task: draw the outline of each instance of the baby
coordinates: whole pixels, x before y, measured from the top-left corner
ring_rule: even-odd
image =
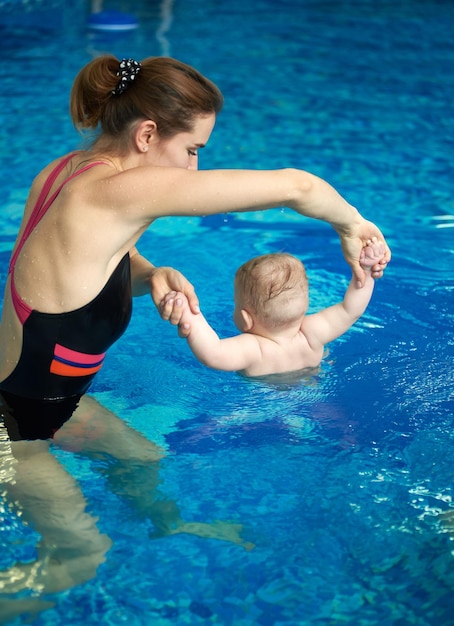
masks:
[[[358,287],[355,278],[351,280],[344,297],[343,301],[313,314],[306,315],[308,304],[308,283],[304,266],[301,261],[289,254],[283,253],[268,254],[251,259],[236,271],[234,286],[234,323],[242,334],[221,340],[202,314],[193,314],[184,295],[177,291],[167,296],[183,306],[183,313],[180,323],[186,330],[190,329],[187,341],[196,358],[207,366],[224,371],[237,371],[248,377],[253,377],[290,372],[317,367],[322,360],[325,345],[346,332],[364,312],[372,296],[375,282],[370,270],[384,256],[385,246],[374,237],[363,249],[360,262],[366,273],[366,280],[363,287]]]

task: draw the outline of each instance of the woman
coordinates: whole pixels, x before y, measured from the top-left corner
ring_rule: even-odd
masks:
[[[10,443],[9,467],[15,478],[8,483],[8,496],[43,536],[39,582],[46,589],[64,588],[92,576],[110,544],[88,518],[82,494],[49,452],[49,438],[62,445],[115,456],[121,465],[122,489],[133,500],[137,481],[131,476],[130,489],[124,487],[130,459],[146,473],[160,456],[155,447],[85,395],[109,348],[127,328],[131,311],[131,297],[150,293],[163,318],[178,325],[183,308],[163,299],[171,290],[185,292],[193,312],[198,312],[198,302],[191,284],[177,271],[167,267],[157,268],[139,254],[135,246],[142,234],[155,219],[163,216],[202,215],[239,211],[256,211],[285,205],[303,215],[329,222],[339,234],[344,255],[358,281],[362,283],[365,275],[359,264],[361,248],[373,237],[383,240],[383,234],[324,181],[304,171],[285,169],[273,171],[197,171],[198,152],[208,141],[223,100],[218,88],[193,68],[170,58],[149,58],[140,63],[107,55],[92,60],[76,77],[71,94],[70,113],[76,128],[99,131],[89,148],[61,157],[46,167],[34,180],[12,258],[5,292],[0,337],[0,393],[2,398],[3,438]],[[206,525],[185,524],[177,517],[169,524],[156,522],[163,532],[192,532],[212,534]],[[391,255],[385,244],[385,256],[373,269],[375,278],[380,277]],[[241,543],[239,536],[217,526],[218,536]],[[115,488],[118,466],[109,475]],[[54,564],[65,563],[65,576]],[[55,508],[50,527],[48,508]],[[146,514],[157,513],[151,502]],[[142,496],[134,500],[144,509]],[[35,506],[38,498],[45,505]]]

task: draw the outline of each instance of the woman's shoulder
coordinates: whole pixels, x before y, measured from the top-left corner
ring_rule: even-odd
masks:
[[[74,162],[79,160],[81,152],[77,151],[73,151],[62,156],[57,157],[42,168],[36,175],[32,184],[40,186],[42,182],[49,178],[54,174],[55,178],[57,177],[59,173],[68,168],[70,169],[74,166]]]

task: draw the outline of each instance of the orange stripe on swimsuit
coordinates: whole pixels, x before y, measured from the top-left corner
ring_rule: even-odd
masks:
[[[105,353],[97,355],[89,355],[73,350],[67,348],[56,343],[54,350],[54,356],[50,368],[50,372],[63,376],[84,376],[95,373],[101,369],[105,357]]]

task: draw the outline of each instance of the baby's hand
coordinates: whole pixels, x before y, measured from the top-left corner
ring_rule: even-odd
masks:
[[[172,306],[176,304],[181,307],[181,306],[185,306],[188,304],[188,300],[185,294],[181,292],[177,291],[169,291],[164,297],[161,301],[160,306],[163,307],[167,305],[172,305]]]
[[[178,326],[179,336],[184,338],[188,336],[190,331],[190,321],[192,317],[192,314],[189,307],[189,301],[185,294],[181,292],[172,291],[167,293],[161,302],[161,307],[167,307],[172,309],[171,323]]]
[[[366,270],[371,270],[371,268],[377,264],[383,257],[385,250],[384,244],[375,237],[367,241],[367,245],[362,249],[360,257],[360,263],[362,268]]]

